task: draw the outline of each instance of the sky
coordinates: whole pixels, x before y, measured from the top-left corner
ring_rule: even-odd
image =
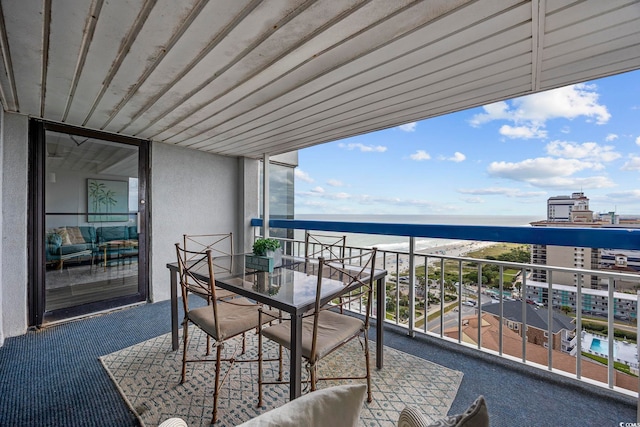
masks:
[[[545,219],[547,198],[582,191],[590,200],[590,209],[596,212],[615,212],[621,215],[640,215],[640,70],[513,99],[312,147],[299,151],[299,165],[295,173],[295,214],[374,214],[537,215]]]

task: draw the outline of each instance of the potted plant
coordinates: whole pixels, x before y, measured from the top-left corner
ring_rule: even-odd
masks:
[[[269,238],[258,238],[253,245],[253,254],[246,256],[245,265],[248,268],[264,271],[272,272],[274,267],[281,265],[282,252],[280,243],[277,239]]]
[[[267,256],[268,252],[274,252],[280,247],[280,243],[277,239],[271,238],[259,238],[254,242],[253,247],[253,254],[260,256]]]

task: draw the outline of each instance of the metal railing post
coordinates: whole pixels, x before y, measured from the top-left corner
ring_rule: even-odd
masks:
[[[408,335],[414,338],[415,334],[414,327],[415,329],[415,258],[414,260],[415,254],[414,255],[415,245],[415,237],[410,237],[409,240],[409,304]],[[425,323],[426,321],[426,309],[425,311]],[[398,287],[399,285],[399,279],[398,281]]]

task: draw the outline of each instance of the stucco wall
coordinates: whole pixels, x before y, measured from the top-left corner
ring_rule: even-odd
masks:
[[[27,164],[28,156],[28,120],[27,116],[9,113],[5,113],[2,122],[2,154],[0,159],[2,178],[2,204],[1,231],[2,243],[0,267],[0,287],[2,308],[1,312],[2,320],[1,325],[2,333],[5,338],[25,333],[27,328],[27,196],[28,170]]]
[[[161,143],[153,143],[151,165],[151,240],[150,244],[151,268],[151,295],[153,302],[170,298],[169,274],[165,264],[175,261],[175,243],[181,241],[183,234],[197,234],[234,232],[234,245],[240,250],[244,238],[240,228],[246,226],[244,217],[252,215],[252,207],[243,212],[244,186],[242,175],[246,173],[253,174],[257,172],[257,167],[243,167],[244,163],[235,158],[220,156]],[[248,178],[246,182],[251,182],[253,178]]]

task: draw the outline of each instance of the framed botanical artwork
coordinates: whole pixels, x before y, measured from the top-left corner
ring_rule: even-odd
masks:
[[[87,179],[88,197],[88,222],[127,222],[129,217],[128,206],[128,181],[122,181],[91,179]]]

